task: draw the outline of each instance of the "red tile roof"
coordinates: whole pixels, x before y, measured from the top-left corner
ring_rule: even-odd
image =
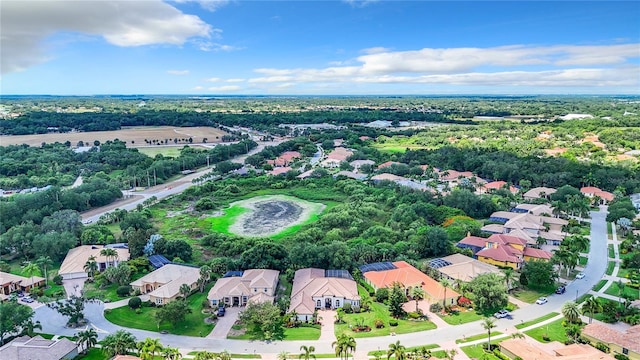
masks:
[[[544,250],[527,247],[524,250],[524,256],[532,257],[535,258],[548,260],[551,259],[552,255],[550,252]]]
[[[380,164],[377,168],[378,170],[384,168],[388,167],[392,165],[397,165],[401,164],[401,163],[393,161],[387,161],[387,162]]]
[[[506,262],[517,263],[521,263],[524,261],[516,255],[521,252],[509,246],[502,246],[498,245],[500,246],[484,249],[476,253],[476,256],[490,258],[497,261]]]

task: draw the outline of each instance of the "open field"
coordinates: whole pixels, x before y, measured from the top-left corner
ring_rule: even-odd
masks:
[[[318,203],[314,203],[291,197],[279,195],[266,196],[256,197],[232,203],[226,216],[232,216],[232,221],[221,221],[222,228],[216,229],[222,232],[230,232],[242,236],[270,236],[275,235],[283,231],[292,226],[304,224],[308,222],[312,219],[317,219],[317,215],[324,210],[325,205]],[[238,209],[246,209],[245,212]]]
[[[161,126],[157,127],[134,127],[113,131],[82,132],[66,133],[54,133],[30,135],[6,135],[0,136],[0,142],[3,146],[25,144],[32,146],[40,146],[43,142],[50,143],[58,142],[63,143],[69,140],[74,147],[80,141],[92,145],[95,140],[102,142],[118,139],[125,142],[130,147],[141,147],[147,145],[144,140],[160,140],[169,139],[168,145],[174,144],[173,139],[193,138],[193,143],[203,143],[203,138],[207,138],[207,143],[212,143],[221,142],[220,138],[227,133],[219,129],[211,127],[190,127],[186,128],[180,127]],[[189,144],[185,142],[180,142],[177,144],[181,147]]]

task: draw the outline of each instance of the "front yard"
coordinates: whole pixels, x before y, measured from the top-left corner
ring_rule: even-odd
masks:
[[[629,296],[632,300],[636,300],[639,299],[639,290],[631,287],[629,286],[624,286],[623,293],[625,295]],[[612,282],[610,286],[605,290],[605,294],[611,295],[614,296],[620,296],[620,290],[619,286],[617,282]]]
[[[555,288],[539,290],[536,290],[528,288],[520,288],[522,289],[514,290],[511,294],[512,296],[520,300],[530,304],[534,303],[537,299],[541,297],[545,297],[551,294],[555,291]]]
[[[557,341],[563,343],[568,340],[565,329],[562,325],[564,319],[558,319],[558,320],[542,326],[526,331],[525,330],[525,334],[533,338],[539,342],[544,343],[548,343],[552,341]],[[545,341],[545,337],[549,339]]]
[[[105,310],[105,318],[109,321],[119,326],[157,332],[166,331],[172,334],[203,337],[210,333],[214,326],[213,324],[207,324],[203,321],[210,315],[202,313],[202,303],[206,300],[207,290],[202,293],[198,292],[188,297],[187,299],[191,313],[186,315],[184,320],[174,324],[166,322],[159,324],[155,318],[158,308],[154,307],[142,307],[137,310],[132,309],[126,306],[109,310]]]

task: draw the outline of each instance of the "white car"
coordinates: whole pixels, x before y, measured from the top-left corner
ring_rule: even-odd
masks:
[[[540,305],[544,304],[548,302],[548,299],[545,297],[540,297],[542,298],[537,299],[535,303]]]
[[[585,275],[584,273],[580,273],[574,278],[578,279],[582,279],[586,276]]]
[[[499,319],[500,318],[504,318],[510,316],[510,314],[507,310],[503,309],[495,313],[494,316],[495,317]]]

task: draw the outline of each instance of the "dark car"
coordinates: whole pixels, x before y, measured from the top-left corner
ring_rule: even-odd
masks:
[[[224,307],[219,307],[218,310],[217,315],[218,317],[222,317],[224,316],[226,311]]]
[[[554,292],[557,294],[563,294],[567,291],[566,290],[565,286],[561,286]]]

